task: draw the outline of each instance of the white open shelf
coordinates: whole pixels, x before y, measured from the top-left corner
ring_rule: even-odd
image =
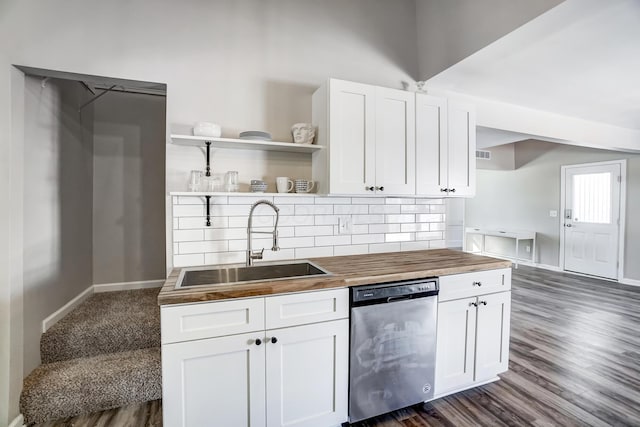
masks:
[[[197,192],[185,191],[183,192],[170,192],[169,195],[172,196],[201,196],[199,197],[208,196],[245,196],[268,197],[280,196],[289,197],[301,197],[318,196],[318,193],[289,193],[247,192]],[[326,196],[325,194],[320,196]]]
[[[203,147],[205,146],[205,142],[211,142],[211,147],[222,148],[259,150],[268,151],[281,151],[286,152],[309,153],[322,149],[322,146],[310,144],[297,144],[290,142],[267,141],[226,138],[218,138],[197,136],[176,134],[170,134],[171,139],[174,144]]]

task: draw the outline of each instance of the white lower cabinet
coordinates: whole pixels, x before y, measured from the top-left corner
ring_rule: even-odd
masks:
[[[347,420],[348,378],[348,345],[349,323],[348,319],[267,331],[266,360],[266,409],[268,426],[324,427],[340,425]],[[277,338],[276,344],[271,342],[272,338]]]
[[[439,397],[493,379],[499,374],[508,370],[511,295],[510,291],[486,294],[441,302],[438,305],[435,396]]]
[[[327,321],[280,328],[264,329],[249,333],[163,344],[162,349],[163,383],[163,417],[165,426],[195,427],[206,426],[255,426],[320,427],[339,426],[347,420],[349,322],[347,305],[335,304],[333,310],[324,310],[322,315]],[[294,301],[287,295],[255,299],[267,305],[286,306],[294,303],[303,307],[307,305],[315,311],[309,314],[307,321],[318,316],[318,305],[312,301],[323,301],[328,298],[342,301],[348,294],[348,289],[296,294]],[[180,317],[189,317],[190,310],[200,316],[202,304],[170,307],[174,311],[179,307]],[[217,312],[224,312],[226,308],[236,310],[237,301],[209,302],[218,306]],[[301,320],[305,318],[299,310],[295,313]],[[252,308],[264,314],[264,308]],[[267,324],[274,323],[267,314]],[[253,315],[249,308],[248,317]]]

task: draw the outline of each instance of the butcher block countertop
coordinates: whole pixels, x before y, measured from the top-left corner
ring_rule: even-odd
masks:
[[[244,284],[202,285],[179,289],[174,288],[182,268],[174,268],[159,293],[158,300],[160,305],[198,302],[260,296],[371,284],[455,274],[511,267],[511,261],[504,260],[447,249],[434,249],[417,251],[328,257],[308,259],[313,263],[328,271],[331,275],[305,278],[269,280]]]

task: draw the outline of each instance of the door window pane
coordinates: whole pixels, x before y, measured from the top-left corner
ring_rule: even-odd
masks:
[[[576,222],[611,224],[611,173],[607,172],[605,173],[581,174],[573,176],[573,220]]]

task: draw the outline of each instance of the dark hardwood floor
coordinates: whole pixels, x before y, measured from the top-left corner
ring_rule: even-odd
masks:
[[[513,271],[511,342],[509,371],[501,376],[500,381],[360,423],[357,427],[480,426],[526,425],[539,426],[640,426],[640,289],[605,281],[521,266]],[[156,401],[42,425],[48,427],[73,426],[78,427],[101,426],[161,426],[161,404]]]

